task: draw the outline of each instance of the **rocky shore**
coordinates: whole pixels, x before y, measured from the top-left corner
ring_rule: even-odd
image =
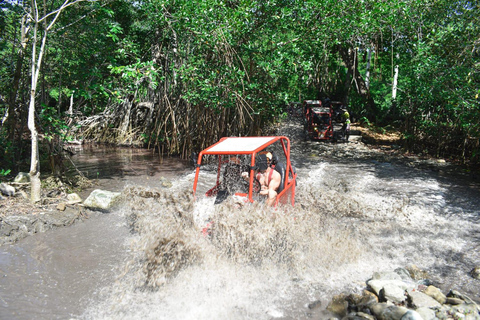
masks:
[[[0,246],[6,244],[15,242],[35,233],[44,232],[48,230],[60,227],[69,226],[77,222],[85,219],[89,217],[91,213],[87,212],[79,208],[67,208],[63,211],[54,210],[42,212],[35,214],[27,215],[17,214],[0,217]]]
[[[91,183],[84,191],[86,200],[84,200],[76,193],[68,191],[51,182],[48,189],[44,190],[41,203],[31,204],[28,195],[29,182],[27,173],[19,173],[11,183],[0,183],[0,245],[14,243],[30,235],[61,227],[65,227],[84,220],[96,215],[107,213],[114,207],[121,203],[123,193],[97,189]],[[162,188],[171,188],[172,182],[162,176],[159,180]]]
[[[391,272],[377,272],[366,282],[366,286],[362,294],[342,294],[334,296],[321,315],[321,319],[364,320],[405,320],[462,319],[469,320],[480,319],[480,309],[476,302],[469,297],[453,289],[445,294],[428,279],[428,274],[413,266],[408,268],[399,268]],[[471,276],[480,280],[480,268],[476,267],[471,272]],[[317,301],[307,305],[312,312],[322,304]]]
[[[89,218],[93,215],[108,211],[120,197],[120,193],[115,193],[96,189],[92,191],[85,201],[76,193],[70,193],[66,192],[60,188],[55,188],[46,190],[41,203],[35,204],[30,203],[28,195],[28,174],[24,173],[20,173],[12,183],[0,183],[0,246],[5,244],[14,243],[28,236],[36,233],[43,232],[56,228],[69,226],[75,223]]]

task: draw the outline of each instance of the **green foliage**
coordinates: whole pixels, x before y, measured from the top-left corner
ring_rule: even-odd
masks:
[[[69,130],[69,126],[65,123],[64,119],[60,118],[56,109],[50,106],[42,105],[42,107],[39,114],[40,124],[43,129],[45,138],[48,141],[50,141],[56,137],[57,137],[65,141],[71,141],[72,137],[66,135]]]
[[[247,134],[254,124],[259,126],[284,116],[283,105],[289,102],[328,97],[346,102],[354,118],[378,125],[401,123],[406,143],[437,155],[478,159],[480,131],[480,58],[478,4],[470,1],[426,0],[375,1],[289,0],[260,1],[184,0],[148,0],[140,2],[116,0],[107,2],[86,2],[67,11],[59,19],[56,30],[50,34],[47,54],[42,69],[42,105],[39,117],[47,137],[61,137],[66,128],[62,119],[72,93],[76,109],[86,116],[100,114],[108,108],[114,108],[127,98],[134,97],[136,102],[148,101],[155,102],[155,108],[139,132],[146,142],[166,146],[177,139],[183,139],[184,149],[193,147],[189,141],[200,133],[195,129],[199,126],[225,127],[216,134]],[[0,14],[0,105],[5,111],[12,88],[11,84],[20,50],[19,22],[24,12],[23,8],[8,1]],[[15,106],[28,100],[28,83],[29,49],[27,45]],[[340,48],[356,53],[355,69],[361,78],[353,78]],[[358,81],[367,77],[367,48],[372,51],[368,92],[361,92]],[[395,66],[399,69],[397,100],[392,100],[392,88]],[[7,127],[1,127],[0,135],[6,137]],[[105,125],[116,129],[117,121]]]
[[[1,170],[0,168],[0,177],[4,177],[9,175],[11,173],[11,169],[6,169],[6,170],[2,168]]]

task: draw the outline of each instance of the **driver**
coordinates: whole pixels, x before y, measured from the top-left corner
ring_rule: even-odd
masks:
[[[267,206],[273,206],[277,195],[277,191],[280,185],[281,181],[281,177],[280,173],[270,166],[266,154],[260,154],[256,162],[257,166],[257,173],[256,178],[260,183],[261,187],[260,194],[266,196],[267,198],[266,202]],[[248,178],[248,172],[241,173],[243,178]]]

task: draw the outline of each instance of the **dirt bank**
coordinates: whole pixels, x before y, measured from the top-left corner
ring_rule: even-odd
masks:
[[[29,184],[11,184],[15,187],[16,191],[14,196],[2,196],[0,200],[0,246],[6,244],[15,242],[35,233],[48,231],[55,228],[69,226],[77,222],[88,218],[96,213],[83,207],[80,203],[73,203],[68,201],[66,194],[65,186],[59,187],[59,185],[50,183],[53,179],[50,177],[43,181],[42,200],[39,204],[32,204],[29,199]],[[87,194],[92,190],[93,184],[84,182],[84,190],[81,194]]]

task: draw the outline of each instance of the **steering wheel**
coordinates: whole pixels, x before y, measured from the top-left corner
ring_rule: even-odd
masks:
[[[255,193],[260,193],[261,189],[261,184],[259,180],[255,177],[254,178],[252,187],[252,191]]]

